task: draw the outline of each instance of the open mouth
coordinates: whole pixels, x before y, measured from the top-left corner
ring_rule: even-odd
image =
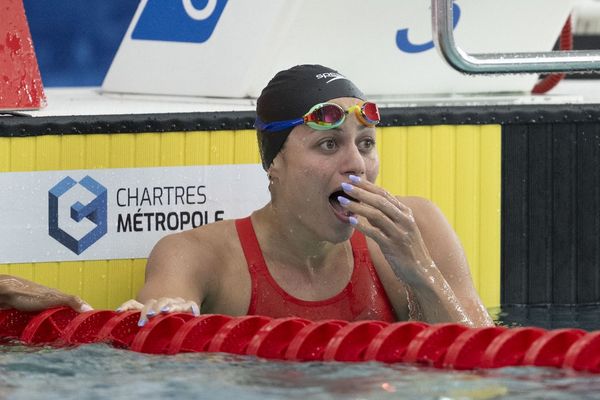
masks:
[[[346,193],[342,190],[337,190],[330,194],[329,198],[329,202],[333,209],[336,216],[342,220],[346,222],[348,221],[348,217],[355,215],[354,214],[341,205],[338,200],[338,196],[342,196],[347,198],[352,201],[357,202],[357,200],[353,198]]]

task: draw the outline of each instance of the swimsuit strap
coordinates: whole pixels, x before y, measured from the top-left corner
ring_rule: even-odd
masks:
[[[352,250],[355,255],[355,258],[359,259],[361,261],[370,261],[370,256],[366,239],[365,235],[361,232],[356,229],[354,233],[350,239]],[[356,257],[357,255],[360,257]]]
[[[235,220],[236,227],[240,241],[248,266],[266,265],[261,249],[252,224],[251,217],[249,216],[244,218]]]

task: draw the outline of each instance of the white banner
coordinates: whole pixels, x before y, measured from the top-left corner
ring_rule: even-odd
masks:
[[[196,8],[187,0],[141,0],[104,81],[103,90],[112,92],[244,98],[257,96],[275,72],[299,64],[321,64],[338,70],[354,82],[369,96],[437,95],[441,94],[507,92],[530,92],[537,79],[536,74],[520,75],[470,76],[462,74],[448,66],[437,53],[433,43],[430,0],[213,0],[196,3]],[[535,52],[551,50],[576,0],[454,0],[454,29],[457,45],[468,53]]]
[[[258,164],[244,165],[109,169],[1,173],[0,216],[2,220],[0,227],[0,263],[13,263],[132,258],[146,258],[156,242],[165,235],[221,220],[244,217],[269,202],[268,182],[265,171]]]

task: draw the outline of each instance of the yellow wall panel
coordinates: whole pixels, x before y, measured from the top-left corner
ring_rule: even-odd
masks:
[[[431,198],[431,126],[419,126],[408,129],[407,138],[407,195]]]
[[[185,132],[168,132],[170,133],[161,134],[160,155],[161,159],[160,164],[162,166],[166,166],[183,165],[185,158]]]
[[[161,135],[149,133],[135,134],[135,163],[134,167],[153,167],[160,166],[161,154],[160,155],[161,147]]]
[[[480,259],[478,267],[479,271],[479,292],[485,304],[496,306],[500,305],[500,285],[501,267],[500,262],[501,222],[501,133],[498,126],[482,126],[480,138],[481,143],[480,174],[480,210],[479,249]]]
[[[133,261],[130,259],[119,259],[117,260],[108,260],[107,265],[108,287],[106,293],[106,308],[111,309],[115,309],[125,301],[133,298],[132,293],[133,292],[132,277]]]
[[[86,135],[66,135],[62,137],[61,144],[61,154],[60,165],[61,169],[80,169],[84,167],[86,158],[86,148],[85,144],[86,140]]]
[[[58,288],[67,293],[75,295],[82,296],[83,292],[83,268],[84,262],[60,262],[58,265]]]
[[[407,170],[406,166],[407,154],[407,127],[394,127],[392,128],[385,128],[382,138],[376,142],[381,142],[380,159],[380,168],[381,186],[391,193],[398,196],[407,194],[407,183],[406,176]]]
[[[479,282],[479,230],[480,210],[479,203],[480,199],[479,170],[479,126],[458,126],[456,130],[456,180],[455,221],[455,229],[461,240],[470,264],[474,266],[471,270],[474,282]]]
[[[210,162],[210,135],[205,132],[188,132],[186,135],[185,160],[185,165],[208,165]]]
[[[110,159],[110,168],[123,168],[132,167],[132,160],[135,160],[136,154],[136,135],[132,134],[116,134],[112,135],[109,135],[110,147],[110,151],[109,155]]]
[[[34,272],[33,268],[34,264],[28,263],[15,263],[8,266],[6,273],[12,275],[24,278],[30,280],[34,280]]]
[[[108,269],[106,260],[96,260],[92,261],[84,261],[82,270],[83,274],[83,279],[80,297],[86,300],[92,307],[104,309],[108,308],[108,300],[106,297],[107,289],[109,284],[107,271]]]
[[[142,288],[144,283],[145,273],[146,259],[133,259],[131,267],[131,290],[129,298],[135,298],[140,289]]]
[[[238,131],[234,131],[234,164],[245,164],[260,163],[260,155],[258,149],[256,136],[256,132],[252,130],[242,130]]]
[[[58,267],[59,263],[55,262],[48,263],[40,263],[34,264],[33,271],[34,273],[33,280],[38,283],[42,284],[46,286],[55,288],[59,286]]]
[[[85,144],[86,148],[86,161],[85,168],[93,169],[100,168],[109,168],[111,159],[110,154],[111,147],[110,146],[110,135],[106,134],[95,134],[93,135],[87,135]],[[64,137],[68,139],[68,136]]]
[[[36,166],[36,170],[61,170],[61,143],[64,136],[44,135],[42,136],[35,137],[36,143],[35,152]]]
[[[210,137],[210,164],[215,165],[232,164],[234,160],[234,137],[231,131],[213,131],[209,133]]]
[[[28,171],[35,170],[36,166],[35,154],[36,154],[36,137],[20,137],[12,139],[11,143],[10,160],[10,165],[11,171]]]
[[[452,226],[454,226],[455,220],[455,199],[456,193],[455,189],[456,159],[456,145],[455,126],[432,126],[432,154],[431,199],[442,211]]]
[[[10,161],[11,163],[11,143],[14,139],[6,137],[0,137],[0,172],[7,172],[11,170]]]

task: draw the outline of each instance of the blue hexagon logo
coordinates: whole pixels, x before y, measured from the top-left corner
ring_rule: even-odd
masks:
[[[49,190],[48,195],[49,229],[49,235],[76,254],[79,255],[107,233],[107,189],[89,176],[86,176],[78,182],[67,176]],[[81,222],[85,218],[93,223],[96,226],[78,239],[75,235],[66,231],[66,227],[61,227],[60,224],[59,206],[62,196],[78,184],[90,192],[95,197],[85,205],[78,201],[70,205],[70,218],[77,223]]]

